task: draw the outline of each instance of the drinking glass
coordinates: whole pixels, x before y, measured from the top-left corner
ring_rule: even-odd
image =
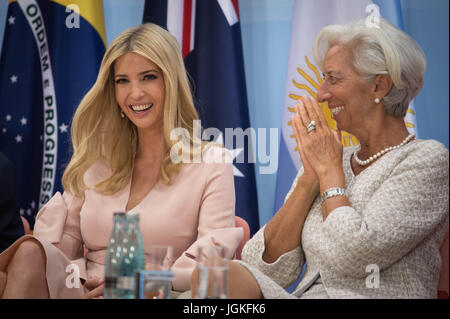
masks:
[[[137,295],[139,299],[168,299],[170,294],[171,287],[171,283],[173,279],[173,273],[170,269],[173,263],[173,250],[171,246],[167,245],[152,245],[145,248],[145,270],[139,271],[136,276],[137,286]]]
[[[229,261],[226,252],[226,248],[221,246],[208,246],[204,247],[199,247],[197,254],[197,267],[196,265],[197,276],[193,276],[193,295],[194,299],[226,299],[228,296],[228,283]]]

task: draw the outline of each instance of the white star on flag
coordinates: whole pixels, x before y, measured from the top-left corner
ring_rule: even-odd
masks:
[[[11,83],[17,83],[18,80],[18,76],[14,75],[13,75],[10,77]]]
[[[20,211],[20,215],[23,216],[25,212],[24,209],[21,208]]]
[[[6,118],[6,121],[10,121],[12,118],[13,117],[9,114],[7,114],[5,118]]]
[[[243,150],[243,148],[237,148],[239,149],[234,149],[230,150],[232,155],[233,161]],[[233,164],[233,172],[234,176],[243,177],[245,177],[241,171],[235,166]],[[222,131],[215,141],[217,143],[224,145]]]
[[[4,127],[2,130],[3,133],[6,133],[7,131],[6,127],[5,129]]]
[[[12,25],[10,24],[15,24],[15,19],[17,19],[13,16],[10,16],[8,19],[9,24]]]
[[[15,138],[16,142],[18,143],[22,142],[22,136],[21,135],[17,135]]]
[[[33,207],[33,210],[36,206],[36,202],[34,201],[32,201],[30,205],[32,209]]]
[[[20,120],[22,126],[26,125],[27,123],[27,119],[25,117],[21,117],[23,118]]]
[[[68,126],[63,123],[59,126],[59,128],[61,133],[66,132],[67,132]]]

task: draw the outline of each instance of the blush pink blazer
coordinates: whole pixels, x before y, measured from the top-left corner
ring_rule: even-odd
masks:
[[[140,213],[140,227],[145,248],[153,244],[157,245],[166,244],[173,245],[174,251],[173,270],[174,274],[173,289],[179,291],[189,290],[190,275],[195,266],[195,258],[198,246],[213,245],[222,245],[228,248],[229,258],[233,257],[237,248],[243,237],[243,230],[235,225],[235,201],[233,167],[230,161],[224,162],[225,157],[230,158],[227,150],[213,147],[204,152],[202,162],[185,164],[179,174],[175,176],[169,186],[159,181],[151,191],[133,210]],[[48,263],[52,263],[52,258],[67,258],[62,264],[72,263],[79,266],[81,278],[103,277],[107,243],[112,229],[112,218],[114,212],[124,211],[130,194],[130,182],[125,188],[113,195],[107,196],[90,189],[84,191],[84,198],[73,197],[67,190],[64,194],[57,193],[38,213],[33,236],[45,244]],[[104,161],[98,161],[85,173],[85,183],[89,188],[108,175],[108,167]],[[49,287],[57,285],[61,291],[61,282],[68,276],[63,270],[53,270],[54,274],[47,271]],[[48,243],[52,243],[56,250],[49,249]],[[87,249],[87,255],[83,251],[83,243]],[[62,294],[54,292],[52,296],[57,297]]]

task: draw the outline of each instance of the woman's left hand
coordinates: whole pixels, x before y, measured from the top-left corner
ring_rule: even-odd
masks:
[[[85,281],[84,287],[88,289],[90,291],[89,292],[85,294],[83,298],[86,299],[103,299],[104,289],[104,279],[102,279],[94,277],[89,279]]]
[[[342,158],[343,148],[341,140],[341,134],[339,130],[335,131],[330,128],[326,120],[318,103],[315,99],[308,97],[302,97],[299,101],[299,116],[301,120],[296,122],[297,127],[303,147],[303,150],[314,170],[320,179],[330,173],[330,171],[337,168],[342,170]],[[307,126],[311,121],[315,121],[316,125],[314,130],[307,132]]]

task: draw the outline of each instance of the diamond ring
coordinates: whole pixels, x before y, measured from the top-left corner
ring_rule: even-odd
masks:
[[[316,129],[316,123],[313,119],[307,126],[306,128],[307,132],[308,133],[309,133]]]

